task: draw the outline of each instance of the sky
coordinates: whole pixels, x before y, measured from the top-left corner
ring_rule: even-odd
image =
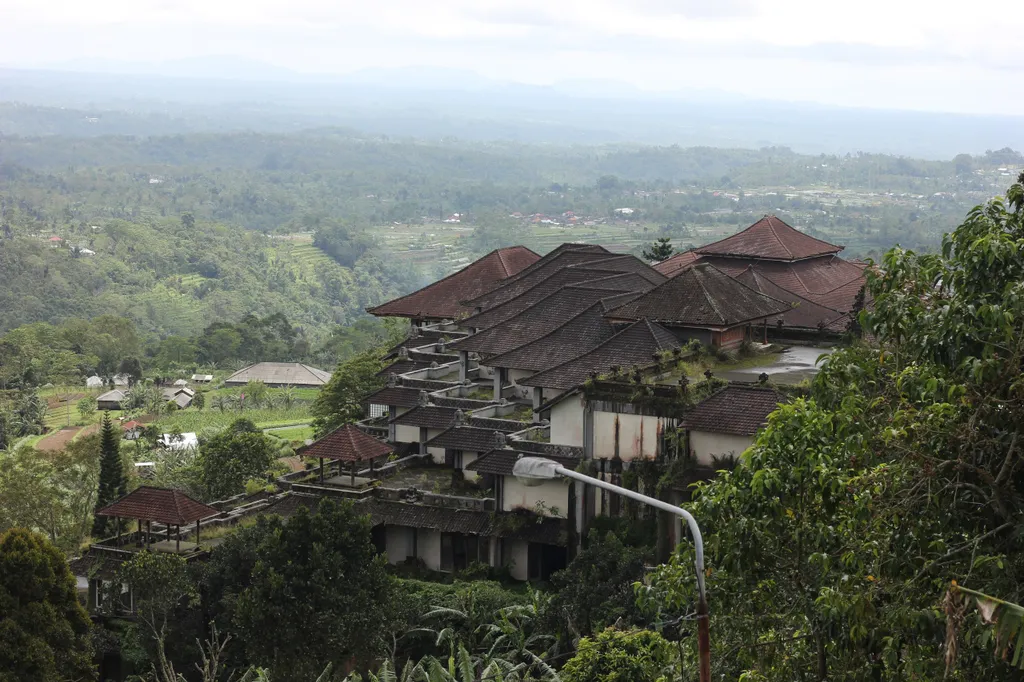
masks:
[[[277,68],[306,73],[343,74],[372,68],[429,67],[470,70],[490,79],[536,84],[595,81],[623,83],[623,95],[631,88],[668,92],[719,91],[751,97],[861,107],[994,114],[1024,114],[1024,88],[1019,87],[1024,70],[1024,14],[1011,0],[859,0],[855,3],[819,0],[206,0],[0,0],[0,65],[19,68],[60,68],[145,71],[162,62],[211,57],[257,60]]]

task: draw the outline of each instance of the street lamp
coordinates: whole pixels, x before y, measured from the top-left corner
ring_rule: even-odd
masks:
[[[578,472],[566,468],[551,460],[540,457],[520,457],[513,465],[513,475],[526,486],[537,486],[545,481],[563,477],[580,481],[634,500],[685,519],[695,544],[695,560],[699,599],[697,607],[698,637],[698,645],[700,668],[699,682],[710,682],[710,656],[709,611],[706,597],[703,543],[701,532],[695,518],[686,510],[668,503]]]

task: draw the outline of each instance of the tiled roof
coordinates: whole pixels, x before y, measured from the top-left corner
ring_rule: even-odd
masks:
[[[680,347],[680,343],[669,331],[645,319],[631,325],[584,355],[520,381],[521,385],[568,390],[584,383],[592,372],[605,373],[616,365],[627,369],[633,366],[645,367],[653,364],[655,353]]]
[[[290,491],[289,493],[268,505],[259,511],[260,514],[277,515],[287,519],[292,516],[301,508],[305,508],[311,512],[315,511],[322,497],[318,495]]]
[[[478,296],[491,289],[501,280],[516,274],[539,259],[538,255],[521,245],[493,251],[457,272],[412,293],[369,309],[369,313],[382,317],[442,318],[455,319],[469,312],[461,306],[460,301]]]
[[[401,407],[414,407],[419,404],[419,396],[422,389],[402,386],[388,386],[368,396],[364,402],[371,404]]]
[[[614,335],[615,331],[613,326],[604,316],[605,309],[602,303],[598,302],[585,309],[548,334],[506,353],[491,357],[485,361],[486,366],[536,371],[541,371],[570,360],[588,351]]]
[[[554,461],[569,469],[575,469],[582,458],[546,454],[542,455],[535,453],[504,448],[491,450],[469,464],[464,468],[483,474],[505,475],[509,476],[513,474],[513,468],[515,461],[521,457],[536,457],[540,456]]]
[[[846,313],[852,308],[857,292],[867,279],[863,269],[836,256],[827,256],[791,263],[757,261],[758,272],[780,287],[822,305]],[[733,277],[738,277],[751,263],[738,259],[703,257],[700,262],[708,262]]]
[[[172,525],[185,525],[220,513],[217,509],[197,501],[178,490],[142,486],[95,513],[100,515],[157,522]]]
[[[491,429],[462,426],[455,426],[448,429],[426,443],[428,447],[442,448],[475,452],[485,452],[495,447],[496,442],[495,431]]]
[[[125,399],[125,391],[118,389],[114,389],[104,393],[96,398],[98,402],[119,402]]]
[[[605,290],[591,289],[584,286],[566,286],[528,309],[501,323],[452,344],[452,349],[472,351],[488,355],[504,353],[536,339],[561,326],[573,311],[580,311],[614,293]]]
[[[549,259],[550,254],[536,264],[538,267],[501,283],[491,291],[463,302],[467,308],[486,310],[513,299],[568,266],[581,263],[603,260],[611,255],[601,247],[593,247],[600,250],[578,248],[560,251]]]
[[[280,384],[296,386],[311,386],[318,387],[324,385],[331,377],[331,373],[301,363],[261,362],[246,367],[234,373],[225,380],[225,384],[244,384],[250,381],[260,381],[267,384]]]
[[[388,422],[399,425],[433,428],[447,428],[455,424],[457,409],[429,405],[425,406],[418,406]]]
[[[823,306],[780,287],[762,274],[756,266],[751,266],[735,278],[750,288],[758,292],[776,299],[790,303],[794,307],[769,321],[773,325],[777,319],[782,319],[784,326],[800,328],[817,329],[819,325],[828,326],[832,321],[844,316],[841,312]]]
[[[386,376],[390,374],[402,374],[413,371],[427,368],[431,366],[431,362],[421,361],[406,359],[401,359],[385,367],[376,373],[377,376]]]
[[[561,244],[541,257],[537,260],[514,275],[507,278],[506,281],[501,283],[503,285],[507,283],[521,279],[544,267],[551,261],[557,258],[565,251],[570,251],[591,252],[608,255],[613,255],[609,251],[602,246],[590,244],[581,244],[568,242]]]
[[[332,431],[314,442],[301,453],[303,457],[323,458],[351,462],[360,462],[375,459],[389,454],[394,450],[391,446],[369,435],[352,424],[346,424]]]
[[[785,397],[774,389],[763,387],[729,385],[706,399],[684,414],[682,421],[684,428],[689,430],[736,435],[752,435],[758,432],[766,422],[768,415],[775,411],[779,404],[786,401]]]
[[[564,520],[539,517],[530,523],[518,524],[514,530],[495,523],[491,512],[477,511],[373,499],[357,504],[356,510],[368,514],[374,525],[384,524],[436,530],[442,532],[489,536],[512,537],[538,543],[565,546],[567,542]]]
[[[647,280],[651,285],[656,285],[665,281],[666,277],[654,269],[651,265],[631,254],[619,254],[575,266],[574,269],[612,270],[619,273],[632,273],[640,276]]]
[[[791,309],[791,304],[758,293],[709,264],[697,263],[682,273],[634,300],[608,312],[610,318],[620,320],[634,320],[646,318],[668,325],[720,328],[728,327],[778,314]]]
[[[665,276],[671,277],[700,258],[700,256],[693,250],[689,250],[684,252],[677,254],[653,266],[654,269]]]
[[[802,233],[774,216],[767,215],[744,230],[720,241],[695,249],[699,255],[712,255],[786,261],[794,261],[818,256],[839,253],[844,247],[831,244]]]

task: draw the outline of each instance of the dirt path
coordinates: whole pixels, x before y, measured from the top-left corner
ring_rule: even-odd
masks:
[[[99,424],[94,424],[83,428],[76,426],[62,428],[56,432],[45,437],[37,443],[36,449],[42,451],[56,451],[62,449],[78,435],[87,435],[97,432],[99,428]]]

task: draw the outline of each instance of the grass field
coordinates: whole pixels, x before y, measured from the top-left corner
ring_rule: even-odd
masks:
[[[267,434],[286,441],[295,441],[304,442],[305,440],[313,438],[313,427],[308,425],[302,425],[289,428],[277,429],[268,432]]]
[[[198,432],[207,427],[226,427],[236,420],[242,418],[251,420],[259,427],[264,428],[276,426],[285,426],[304,423],[310,420],[307,405],[301,404],[289,409],[279,408],[247,410],[228,410],[222,411],[208,408],[203,410],[187,409],[162,416],[155,424],[166,433],[175,429],[184,432]]]

